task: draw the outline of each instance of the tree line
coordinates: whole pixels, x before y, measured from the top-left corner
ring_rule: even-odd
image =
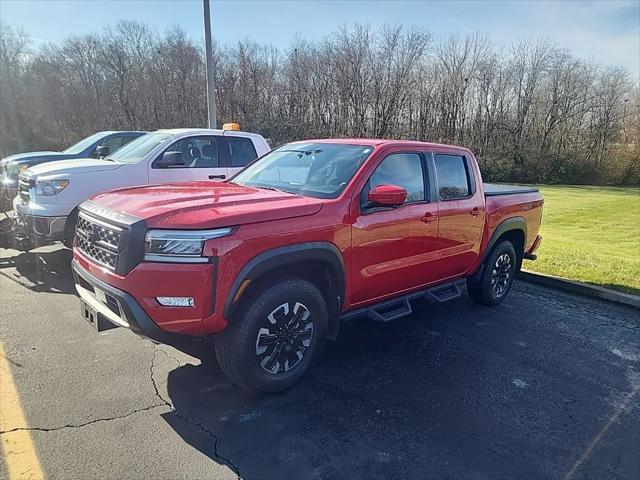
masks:
[[[237,121],[244,130],[260,132],[275,146],[288,141],[316,137],[369,137],[415,139],[468,146],[477,154],[486,180],[499,181],[581,184],[640,184],[640,92],[638,82],[625,69],[603,66],[591,60],[583,60],[545,40],[524,40],[508,47],[496,46],[485,34],[456,34],[437,40],[425,29],[386,26],[376,29],[363,25],[341,28],[314,42],[298,37],[284,50],[244,40],[232,45],[214,45],[216,96],[219,122]],[[99,32],[34,47],[25,32],[7,25],[0,26],[0,155],[42,148],[59,149],[98,130],[205,127],[207,119],[204,49],[177,27],[160,33],[139,22],[125,21]]]

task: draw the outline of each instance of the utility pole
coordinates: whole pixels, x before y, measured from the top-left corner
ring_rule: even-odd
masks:
[[[207,97],[208,111],[208,128],[216,128],[216,114],[215,91],[213,64],[212,52],[211,33],[210,6],[210,0],[203,0],[204,12],[204,26],[205,42],[206,64]]]

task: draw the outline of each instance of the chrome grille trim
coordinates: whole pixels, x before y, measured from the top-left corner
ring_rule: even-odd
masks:
[[[83,212],[82,211],[79,215],[79,216],[88,221],[99,225],[106,228],[120,232],[122,232],[123,228],[110,223],[106,222],[105,221],[89,215]]]
[[[30,194],[29,192],[31,188],[35,186],[35,182],[33,180],[27,179],[21,176],[18,181],[18,189],[19,195],[22,200],[29,201],[30,199]]]
[[[108,223],[82,212],[79,212],[76,228],[76,247],[85,255],[97,263],[111,270],[116,271],[120,248],[120,242],[122,239],[123,228]]]

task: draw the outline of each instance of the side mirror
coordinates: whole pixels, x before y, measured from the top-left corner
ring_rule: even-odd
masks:
[[[182,152],[178,151],[168,151],[163,154],[163,156],[158,160],[157,165],[162,168],[168,168],[185,165],[185,163]]]
[[[94,156],[95,154],[96,158],[104,158],[110,154],[110,150],[108,146],[106,145],[100,145],[96,148]]]
[[[401,187],[393,185],[380,185],[371,189],[368,194],[368,201],[375,205],[394,207],[401,205],[405,202],[407,195],[407,191]]]

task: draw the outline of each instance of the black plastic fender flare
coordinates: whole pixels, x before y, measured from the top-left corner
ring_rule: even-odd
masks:
[[[268,270],[307,260],[326,262],[331,267],[339,304],[337,306],[339,312],[345,293],[345,271],[344,262],[340,251],[335,245],[329,242],[309,242],[305,243],[294,244],[276,248],[263,252],[253,258],[243,266],[235,278],[225,301],[223,312],[224,318],[230,321],[235,310],[237,302],[233,302],[238,291],[245,280],[255,279]]]
[[[482,273],[485,261],[500,237],[504,234],[510,231],[518,230],[522,232],[524,236],[524,246],[526,249],[527,227],[526,218],[519,216],[506,219],[497,226],[489,240],[482,256],[482,258],[477,269],[472,276],[473,280],[483,274]]]

